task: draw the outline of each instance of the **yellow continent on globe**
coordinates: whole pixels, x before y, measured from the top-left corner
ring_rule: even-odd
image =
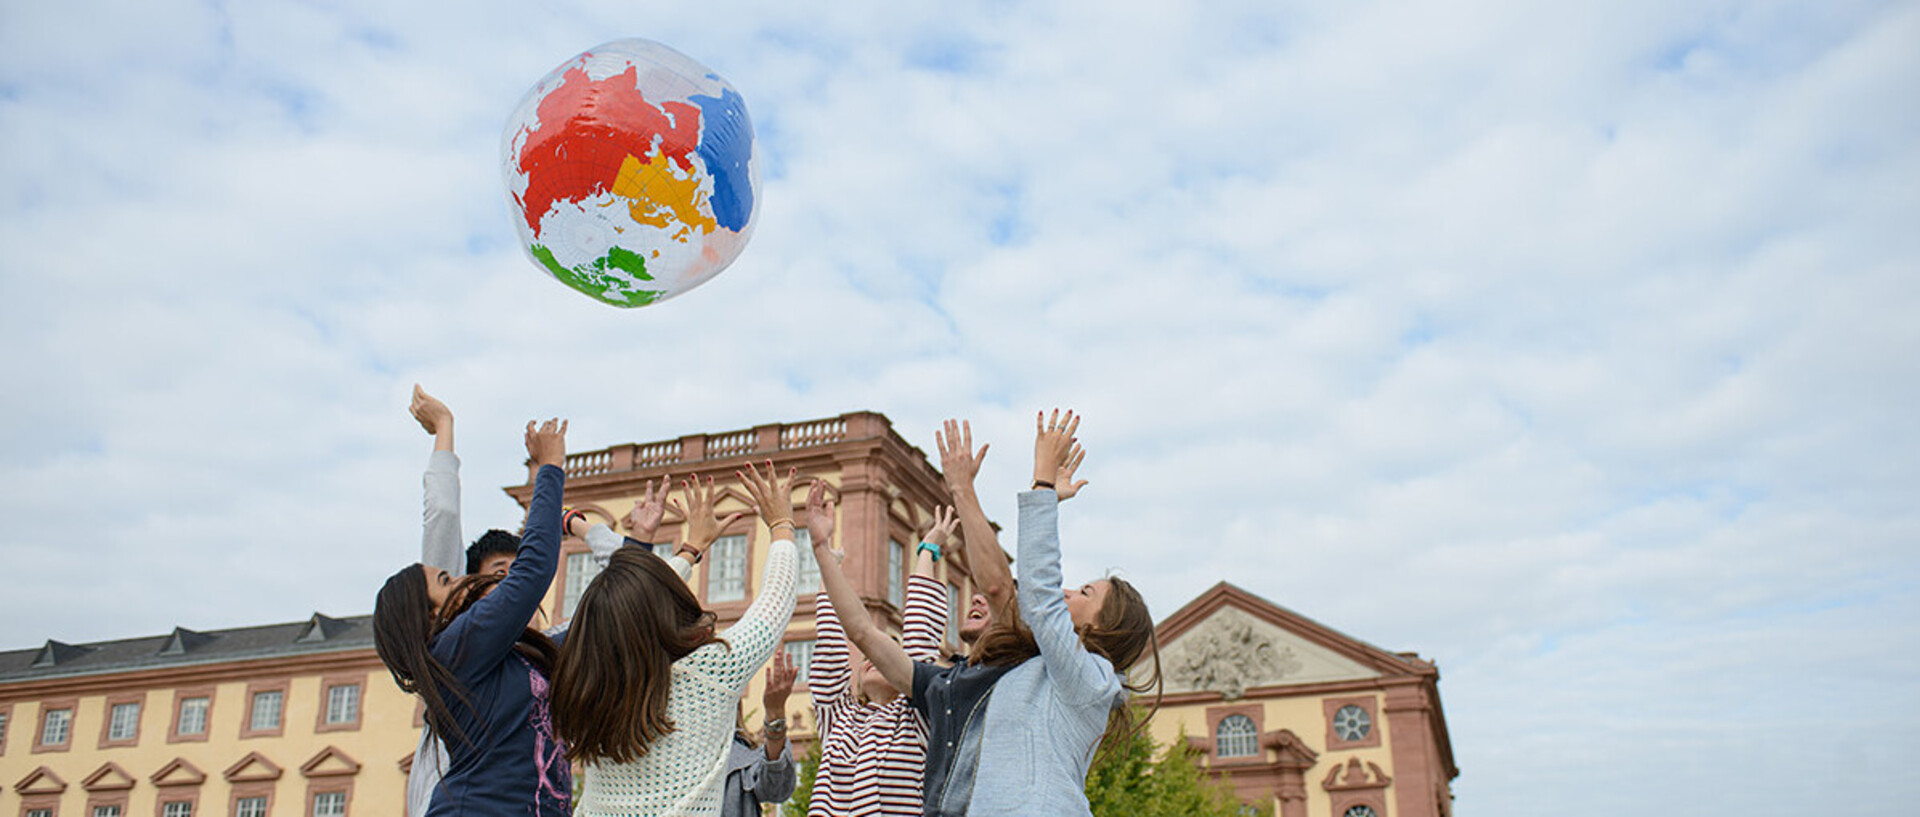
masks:
[[[664,154],[656,153],[646,165],[630,154],[623,160],[611,190],[613,195],[628,199],[631,217],[637,223],[668,229],[676,223],[681,226],[671,237],[685,244],[695,227],[706,233],[717,229],[717,222],[703,210],[705,195],[700,188],[700,180],[696,175],[679,173]]]

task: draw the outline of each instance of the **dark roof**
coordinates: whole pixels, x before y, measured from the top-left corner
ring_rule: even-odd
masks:
[[[316,613],[306,621],[202,632],[179,627],[164,635],[74,645],[50,639],[40,648],[0,652],[0,684],[68,677],[125,672],[175,666],[189,666],[308,654],[328,653],[371,648],[373,644],[371,616],[335,618]]]

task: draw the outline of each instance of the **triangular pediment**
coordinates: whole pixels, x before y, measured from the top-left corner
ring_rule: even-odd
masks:
[[[1160,660],[1167,694],[1214,692],[1234,700],[1253,688],[1360,681],[1393,676],[1419,675],[1432,669],[1427,663],[1398,656],[1340,633],[1223,581],[1159,624]]]
[[[175,758],[148,778],[156,786],[195,786],[205,783],[206,777],[204,772],[183,758]]]
[[[256,751],[250,753],[224,771],[222,777],[230,782],[249,782],[276,780],[281,776],[283,769]]]
[[[13,785],[16,793],[21,795],[58,794],[65,791],[67,784],[48,767],[40,766]]]
[[[301,772],[305,777],[319,777],[357,774],[361,765],[336,747],[328,746],[299,767]]]
[[[135,779],[116,763],[108,762],[82,780],[82,788],[90,792],[123,790],[132,788],[135,784]]]

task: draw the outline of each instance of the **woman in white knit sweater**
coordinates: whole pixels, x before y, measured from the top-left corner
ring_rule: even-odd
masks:
[[[795,556],[790,476],[781,480],[769,464],[766,476],[755,469],[741,477],[773,539],[758,596],[738,622],[716,634],[714,613],[702,609],[680,576],[665,562],[641,548],[621,548],[583,593],[553,677],[552,702],[556,732],[568,745],[568,757],[586,763],[577,813],[594,817],[712,816],[719,812],[736,704],[743,688],[779,645],[794,607]],[[712,515],[710,494],[689,513]]]

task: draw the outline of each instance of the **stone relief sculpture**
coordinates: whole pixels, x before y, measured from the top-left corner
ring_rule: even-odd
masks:
[[[1239,611],[1222,611],[1179,639],[1167,672],[1174,684],[1186,691],[1201,690],[1219,691],[1229,700],[1241,698],[1249,687],[1279,683],[1302,668],[1303,664],[1288,645],[1276,648],[1271,638],[1259,632],[1242,616],[1228,615]]]

